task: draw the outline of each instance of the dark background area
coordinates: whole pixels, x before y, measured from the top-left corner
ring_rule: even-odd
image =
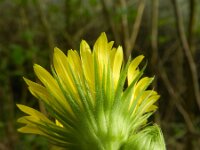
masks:
[[[35,62],[50,70],[50,65],[53,48],[57,46],[65,52],[69,49],[74,49],[79,50],[79,44],[82,39],[86,39],[91,46],[102,31],[107,33],[108,39],[115,41],[115,46],[122,45],[124,49],[125,59],[130,55],[134,57],[142,53],[148,61],[147,69],[145,74],[149,76],[155,75],[156,78],[152,86],[157,90],[161,97],[158,103],[159,108],[152,119],[161,126],[164,134],[167,147],[170,150],[198,150],[200,146],[200,61],[200,0],[0,0],[0,150],[44,150],[52,148],[46,139],[36,135],[19,134],[16,129],[20,126],[15,120],[23,114],[16,107],[16,103],[21,103],[35,108],[42,109],[42,105],[29,93],[25,84],[22,78],[23,76],[35,80],[32,67]]]

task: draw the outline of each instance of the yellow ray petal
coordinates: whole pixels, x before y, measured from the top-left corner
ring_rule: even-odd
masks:
[[[24,116],[18,119],[17,122],[19,122],[19,123],[23,123],[23,124],[33,124],[32,122],[39,122],[41,120],[38,118],[34,116]],[[33,121],[31,122],[31,121]]]
[[[55,97],[62,101],[64,101],[64,99],[62,93],[59,88],[58,84],[55,80],[46,69],[45,69],[39,65],[35,64],[34,67],[34,69],[35,73],[40,80],[48,90],[50,90]]]
[[[26,125],[26,126],[19,128],[18,131],[22,133],[27,133],[34,134],[45,135],[47,134],[43,133],[40,129],[39,131],[39,128],[34,126]]]
[[[64,126],[56,119],[55,122],[57,126],[62,127]]]
[[[139,73],[139,72],[138,68],[137,70],[138,66],[143,59],[144,57],[145,56],[141,55],[137,57],[133,60],[132,61],[129,66],[128,71],[128,85],[130,85],[135,78]]]
[[[153,95],[155,96],[151,96],[148,100],[148,101],[141,111],[140,113],[142,113],[154,110],[157,108],[153,105],[160,97],[159,95]]]
[[[80,52],[82,63],[83,70],[86,78],[92,83],[94,82],[94,72],[93,59],[90,48],[86,41],[82,41],[80,47]]]
[[[144,90],[144,89],[151,81],[152,83],[153,78],[145,77],[143,77],[143,78],[139,80],[139,82],[134,85],[133,92],[130,103],[129,108],[130,108],[135,98],[137,98],[137,97],[140,93],[143,89]],[[140,98],[138,101],[138,105],[144,97],[148,95],[146,94],[150,94],[150,92],[146,92],[144,91],[142,96]],[[153,94],[154,94],[153,90],[152,93]]]
[[[155,105],[151,105],[147,110],[146,112],[149,112],[157,110],[159,108]]]
[[[51,122],[50,121],[45,115],[38,111],[30,107],[24,105],[18,104],[17,103],[17,107],[22,111],[27,114],[36,118],[39,119],[43,120],[47,122]],[[36,119],[35,121],[37,121]]]
[[[73,69],[73,71],[77,71],[74,73],[79,74],[80,78],[82,75],[82,70],[80,57],[78,53],[77,52],[77,51],[72,50],[68,50],[68,59],[70,66],[71,64],[71,69]]]
[[[110,59],[109,57],[110,61],[111,68],[113,68],[114,62],[114,60],[116,52],[117,49],[113,47],[110,52]]]
[[[109,55],[109,51],[110,51],[109,47],[110,47],[108,42],[107,37],[105,33],[102,33],[97,40],[94,45],[93,51],[94,55],[94,58],[95,56],[98,63],[98,67],[100,76],[100,80],[103,73],[103,70],[107,70],[108,69],[103,67],[107,67]]]
[[[80,48],[80,52],[82,64],[83,71],[86,79],[90,88],[92,95],[94,92],[93,93],[94,89],[94,67],[92,54],[89,46],[86,41],[83,40],[81,43]]]
[[[111,50],[113,46],[114,42],[115,41],[110,41],[108,44],[108,49]]]
[[[152,90],[146,90],[148,91],[144,91],[139,99],[138,104],[138,105],[144,100],[147,98],[150,98],[152,96],[157,95],[157,92]]]
[[[135,110],[139,107],[142,102],[145,101],[145,103],[149,103],[150,100],[151,102],[151,97],[156,96],[158,96],[159,98],[159,96],[156,91],[152,90],[146,90],[148,91],[144,91],[140,97],[137,103],[136,109]],[[129,107],[130,108],[134,100],[133,98],[132,100]]]
[[[134,94],[136,97],[139,93],[140,94],[141,91],[152,82],[154,78],[153,77],[151,78],[147,77],[143,77],[143,78],[139,80],[139,81],[136,85],[134,90]]]
[[[73,95],[77,101],[80,107],[82,107],[78,93],[72,76],[71,69],[73,69],[77,70],[80,69],[80,59],[77,52],[70,50],[72,52],[68,52],[69,56],[68,58],[60,49],[56,48],[55,47],[54,52],[53,62],[55,70],[60,80],[65,91],[70,91]],[[72,71],[76,74],[78,74],[78,71]],[[75,68],[75,65],[79,65],[78,67],[76,66]],[[69,63],[71,66],[71,68],[70,69]],[[79,60],[74,60],[77,59]],[[72,62],[75,61],[77,62]]]
[[[94,46],[94,53],[97,53],[100,57],[101,55],[103,59],[103,55],[104,57],[108,51],[109,46],[110,47],[108,43],[107,37],[105,33],[102,33],[98,38],[95,43]],[[110,46],[112,44],[111,42]]]
[[[73,82],[70,71],[69,64],[67,58],[67,57],[60,49],[56,48],[54,50],[54,54],[53,61],[54,67],[58,76],[61,80],[61,81],[63,84],[63,86],[72,91],[74,92],[72,93],[76,93],[75,83]]]
[[[44,85],[59,102],[66,107],[66,111],[67,109],[69,113],[70,112],[73,116],[74,115],[71,109],[71,108],[67,102],[60,88],[59,87],[59,86],[55,79],[51,76],[49,72],[42,67],[36,64],[34,66],[34,70],[37,76]]]
[[[113,73],[114,87],[116,87],[119,79],[120,73],[121,68],[123,60],[123,51],[121,46],[119,46],[116,51],[115,56],[114,54],[114,58],[113,62],[114,60],[113,65]]]
[[[47,90],[46,89],[46,88],[39,84],[25,78],[24,79],[26,83],[29,87],[29,91],[30,91],[32,95],[39,99],[42,99],[45,103],[50,104],[48,103],[52,103],[51,98]]]

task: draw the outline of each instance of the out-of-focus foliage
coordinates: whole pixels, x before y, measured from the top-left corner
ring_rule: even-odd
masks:
[[[41,137],[30,135],[21,135],[16,130],[19,125],[16,120],[21,114],[16,107],[15,103],[22,103],[45,111],[42,104],[38,103],[30,94],[22,79],[22,75],[34,80],[32,67],[35,62],[41,64],[46,68],[51,68],[47,64],[51,61],[52,49],[56,46],[66,51],[71,48],[78,49],[81,39],[86,39],[91,45],[101,32],[105,31],[109,39],[116,41],[116,45],[120,44],[124,47],[126,59],[131,54],[134,56],[140,54],[144,54],[148,60],[149,65],[147,74],[156,76],[156,82],[154,82],[154,87],[161,95],[161,99],[159,103],[159,110],[154,116],[155,121],[160,125],[164,133],[168,149],[190,149],[197,150],[200,145],[200,97],[199,93],[200,73],[200,15],[200,1],[196,0],[124,0],[23,0],[0,0],[0,150],[50,149],[51,145]]]

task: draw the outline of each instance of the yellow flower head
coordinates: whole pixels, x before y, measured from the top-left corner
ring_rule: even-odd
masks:
[[[18,104],[19,109],[28,115],[20,118],[18,121],[26,125],[19,129],[19,132],[39,134],[45,136],[53,143],[64,148],[76,150],[122,150],[165,150],[165,145],[163,139],[162,133],[157,125],[147,126],[147,119],[158,108],[153,104],[159,99],[159,95],[153,90],[146,90],[153,80],[153,77],[142,77],[146,65],[140,70],[139,65],[145,56],[140,55],[131,61],[130,58],[126,65],[123,61],[123,50],[121,46],[114,48],[113,43],[108,41],[105,33],[102,33],[95,43],[92,51],[86,41],[82,41],[80,45],[80,54],[74,50],[68,50],[67,56],[58,48],[54,49],[52,70],[52,74],[37,64],[34,65],[34,72],[42,84],[36,83],[24,78],[30,91],[35,97],[43,102],[50,117],[55,119],[50,119],[39,111],[24,105]],[[145,142],[151,144],[145,148]],[[145,137],[145,141],[141,141],[141,137]]]

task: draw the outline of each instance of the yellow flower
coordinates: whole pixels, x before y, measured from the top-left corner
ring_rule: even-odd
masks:
[[[54,48],[52,71],[52,75],[42,67],[36,64],[34,66],[34,70],[36,75],[42,84],[36,83],[24,78],[32,95],[43,102],[49,114],[53,120],[49,119],[42,113],[30,107],[18,104],[19,109],[29,115],[19,119],[19,122],[26,124],[18,131],[25,133],[31,133],[43,135],[56,145],[69,149],[88,150],[92,149],[99,150],[107,150],[130,149],[130,138],[143,136],[143,130],[148,127],[146,123],[148,118],[157,108],[154,104],[160,97],[154,90],[146,90],[153,80],[153,77],[142,77],[146,65],[140,70],[139,66],[144,57],[141,55],[132,60],[130,58],[126,65],[123,61],[123,50],[121,46],[114,48],[113,43],[108,41],[105,33],[102,33],[95,43],[92,51],[86,41],[82,41],[80,45],[80,54],[74,50],[68,50],[67,56],[58,48]],[[160,150],[166,149],[163,141],[159,146]],[[164,138],[159,135],[158,139]],[[155,131],[160,133],[160,129]],[[127,85],[125,84],[127,80]]]

